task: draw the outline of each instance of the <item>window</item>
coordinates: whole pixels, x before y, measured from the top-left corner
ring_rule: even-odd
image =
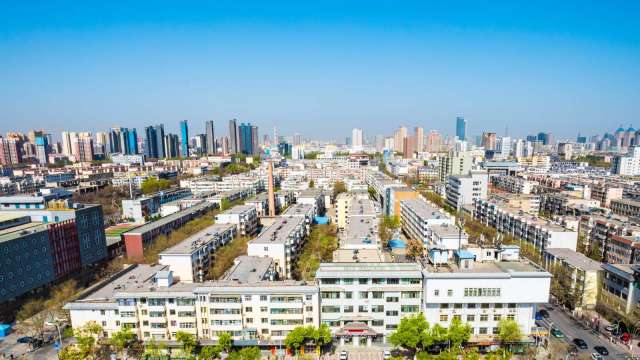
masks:
[[[475,315],[467,315],[466,320],[468,322],[474,322],[475,320]]]
[[[252,324],[253,322],[253,318],[247,318],[245,319],[247,324]]]
[[[397,297],[387,297],[386,300],[386,302],[399,302],[399,298]]]
[[[470,309],[474,309],[476,308],[476,304],[474,303],[469,303],[468,305],[467,303],[467,308]]]
[[[362,299],[368,299],[368,292],[364,291],[360,291],[362,292],[359,292],[359,298]]]
[[[461,320],[462,318],[462,316],[458,314],[454,315],[453,314],[453,318],[454,320],[458,319],[456,320]]]
[[[340,292],[335,291],[333,292],[328,291],[325,291],[321,292],[321,298],[324,299],[339,299],[340,297]]]
[[[261,323],[264,324],[268,324],[268,318],[261,318]]]
[[[480,327],[479,330],[479,334],[484,335],[488,334],[487,333],[487,328],[485,327]]]
[[[368,311],[368,306],[366,305],[360,305],[358,309],[358,312],[363,313],[367,313]]]
[[[493,320],[496,321],[500,321],[501,319],[501,315],[499,314],[494,314],[493,316]]]
[[[351,292],[344,292],[345,298],[346,299],[352,299],[353,293]]]
[[[440,290],[436,289],[434,291],[434,296],[439,296],[439,291]]]
[[[454,309],[462,309],[462,304],[460,303],[455,303],[454,305]]]
[[[337,284],[337,280],[339,279],[331,278],[327,278],[329,279],[321,279],[321,284],[332,285],[333,285]]]
[[[498,335],[499,333],[499,328],[497,327],[493,327],[492,330],[492,334],[494,335]]]
[[[499,297],[501,292],[500,293],[501,288],[465,288],[464,291],[464,296],[467,297]]]
[[[353,283],[353,278],[345,278],[343,279],[342,280],[342,284],[345,285],[352,285]]]
[[[385,316],[398,316],[399,314],[400,313],[396,310],[387,310],[385,314],[387,315]]]
[[[376,313],[380,313],[384,312],[384,305],[373,305],[371,308],[371,312]]]
[[[263,313],[268,311],[268,307],[264,306],[260,307],[260,312],[264,312]]]
[[[370,279],[364,278],[360,278],[359,280],[359,284],[361,285],[365,285],[368,284],[369,280]]]
[[[507,314],[507,319],[510,320],[515,320],[515,315],[513,314],[509,314],[508,316]]]
[[[384,320],[372,320],[371,325],[372,326],[384,326]]]
[[[440,317],[440,322],[447,322],[448,320],[448,315],[446,314],[441,314]]]
[[[184,329],[191,329],[195,328],[195,323],[191,322],[182,322],[179,324],[179,328]]]
[[[494,308],[499,309],[503,308],[503,304],[501,303],[496,303],[495,305],[494,303]]]
[[[452,289],[448,289],[447,292],[447,296],[451,297],[452,295],[453,297],[453,291]]]
[[[403,292],[401,293],[401,297],[404,299],[418,299],[420,296],[420,292],[414,291],[416,292],[413,291],[409,292]]]
[[[346,313],[352,313],[354,308],[352,307],[354,306],[349,305],[345,305],[343,309],[343,312]]]
[[[481,314],[480,316],[480,320],[481,322],[485,322],[488,321],[488,315],[486,314]]]
[[[373,278],[372,281],[373,284],[377,285],[384,284],[386,283],[385,279],[381,278]]]
[[[447,303],[441,303],[440,305],[440,309],[447,309],[449,308],[449,304]]]
[[[390,278],[386,279],[386,281],[387,284],[391,284],[395,285],[399,284],[399,279],[397,278]]]
[[[267,301],[268,297],[267,299],[267,295],[261,295],[260,297],[260,301]]]
[[[419,310],[419,306],[417,305],[402,305],[401,308],[401,312],[406,313],[417,313]]]
[[[164,306],[165,304],[165,299],[163,299],[149,298],[148,301],[149,306]]]
[[[373,291],[372,294],[372,298],[375,299],[382,299],[384,295],[384,292],[378,291]]]
[[[489,304],[490,303],[482,303],[481,306],[482,309],[488,309],[490,307]]]
[[[508,306],[509,309],[515,309],[517,307],[515,303],[509,303]]]
[[[252,307],[245,307],[245,312],[250,313],[248,312],[252,312]]]

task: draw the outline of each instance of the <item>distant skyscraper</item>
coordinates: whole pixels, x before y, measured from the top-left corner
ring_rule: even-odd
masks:
[[[510,156],[511,152],[511,138],[509,137],[505,137],[501,138],[497,145],[497,149],[500,153],[502,157],[503,158],[507,158]]]
[[[180,122],[181,137],[182,150],[181,152],[183,157],[188,157],[189,155],[189,133],[187,120],[184,120]]]
[[[62,138],[62,153],[70,158],[73,154],[73,150],[72,143],[75,139],[77,136],[75,132],[62,132],[61,136]]]
[[[249,123],[242,123],[238,128],[240,140],[240,152],[247,155],[252,155],[257,153],[258,149],[258,136],[257,127],[253,126]]]
[[[45,164],[48,162],[49,146],[48,141],[46,136],[41,135],[37,135],[34,139],[36,150],[36,158],[40,164]]]
[[[428,135],[427,138],[427,151],[430,152],[437,152],[441,151],[442,145],[442,137],[437,131],[433,130],[431,130]]]
[[[212,155],[216,153],[217,152],[216,145],[214,130],[214,122],[210,120],[211,121],[206,121],[205,125],[206,135],[206,151],[208,155]]]
[[[300,145],[301,143],[301,135],[297,133],[293,135],[293,145]]]
[[[120,153],[129,155],[132,154],[138,154],[137,133],[136,129],[120,128],[111,128],[111,130],[109,133],[109,153]]]
[[[456,120],[456,135],[460,141],[461,140],[466,141],[467,139],[466,135],[467,129],[466,130],[467,125],[466,120],[462,117],[457,117]]]
[[[482,146],[483,146],[485,150],[496,150],[497,144],[497,140],[496,133],[492,132],[485,132],[483,133],[482,142]]]
[[[415,139],[415,151],[420,152],[424,151],[424,137],[425,139],[424,133],[424,129],[421,127],[415,127],[415,135],[414,133]]]
[[[145,127],[145,153],[147,157],[151,158],[160,159],[165,157],[164,127],[162,124],[154,126],[149,126]]]
[[[229,120],[229,153],[234,154],[236,154],[240,152],[240,147],[241,149],[239,138],[240,138],[240,134],[239,133],[236,119],[231,119],[233,120]]]
[[[135,128],[131,129],[126,129],[127,138],[128,144],[126,154],[137,154],[139,153],[138,148],[138,141],[137,132]]]
[[[394,134],[394,144],[395,148],[394,151],[399,152],[403,152],[404,140],[405,137],[407,137],[407,128],[403,126],[402,126],[398,128]]]
[[[416,140],[415,136],[407,136],[402,140],[404,141],[403,148],[403,156],[405,159],[409,159],[413,158],[416,148],[415,143],[416,145]]]
[[[357,148],[362,148],[363,146],[363,132],[361,128],[353,128],[352,131],[351,142],[352,140],[352,147]]]
[[[251,134],[252,150],[251,155],[255,155],[259,154],[259,148],[260,150],[259,143],[259,138],[258,127],[254,125],[254,126],[251,127]]]
[[[384,148],[384,142],[385,140],[383,135],[379,134],[375,136],[375,143],[376,151],[381,152]]]
[[[21,138],[8,136],[5,138],[0,137],[0,165],[9,165],[18,164],[22,162],[22,142]]]
[[[78,133],[77,137],[74,139],[72,144],[75,161],[82,162],[91,162],[94,156],[93,145],[93,139],[91,133],[87,132]]]
[[[553,144],[553,140],[552,135],[553,134],[549,133],[540,132],[537,136],[537,140],[541,142],[544,145],[551,145]]]
[[[164,143],[165,141],[166,157],[169,158],[177,158],[179,155],[179,142],[178,135],[169,133],[165,136]]]
[[[525,142],[521,139],[517,139],[514,144],[513,157],[518,158],[524,157],[525,153]]]

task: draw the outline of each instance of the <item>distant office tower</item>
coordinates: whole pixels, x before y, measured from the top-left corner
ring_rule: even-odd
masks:
[[[206,121],[205,125],[206,143],[206,152],[208,155],[212,155],[216,153],[217,152],[215,136],[214,127],[214,121],[210,120],[211,121]]]
[[[533,142],[533,141],[537,141],[538,139],[536,135],[529,135],[526,137],[526,141]]]
[[[403,152],[404,138],[408,137],[407,136],[407,131],[406,127],[402,126],[394,132],[394,143],[395,149],[393,149],[397,152]]]
[[[254,126],[251,127],[251,134],[252,150],[252,154],[254,155],[259,154],[259,148],[260,150],[259,143],[259,136],[258,127],[254,125]]]
[[[120,128],[112,128],[109,134],[109,153],[120,153],[129,155],[134,154],[138,154],[137,133],[136,129]]]
[[[553,134],[549,133],[540,132],[537,136],[537,140],[541,142],[544,145],[551,145],[553,144],[553,140],[552,135]]]
[[[239,151],[246,155],[253,155],[255,150],[257,151],[257,127],[253,126],[249,123],[242,123],[238,128],[240,135],[240,146]],[[254,128],[255,130],[255,137],[254,135]],[[254,149],[254,143],[256,146]],[[255,143],[254,142],[254,136],[255,138]]]
[[[375,136],[375,141],[374,139],[376,151],[381,152],[384,148],[384,136],[380,134],[379,134]]]
[[[408,136],[403,139],[404,144],[403,145],[403,158],[408,159],[414,158],[413,157],[413,156],[416,150],[416,140],[415,136]]]
[[[565,160],[570,160],[572,159],[573,151],[573,145],[570,143],[565,143],[563,142],[558,144],[558,153],[559,157]]]
[[[424,151],[424,137],[425,139],[424,133],[424,129],[421,127],[415,127],[415,151],[420,152]]]
[[[225,154],[229,154],[229,138],[225,136],[220,138],[219,139],[219,144],[221,149],[221,153],[227,155]]]
[[[145,127],[145,155],[150,158],[160,159],[165,157],[164,126],[162,124],[154,126],[149,126]]]
[[[514,144],[513,153],[514,158],[519,158],[524,157],[525,151],[525,142],[521,139],[517,139]]]
[[[18,164],[22,162],[22,153],[21,149],[22,145],[22,142],[19,138],[7,136],[6,138],[0,137],[0,165],[9,165]]]
[[[189,133],[187,120],[184,120],[180,122],[181,139],[181,153],[183,157],[189,157]]]
[[[283,141],[278,144],[278,151],[282,157],[287,157],[292,155],[292,145],[287,143]]]
[[[345,145],[347,146],[351,146],[352,144],[352,138],[351,136],[347,136],[345,139]]]
[[[165,137],[164,141],[166,154],[164,155],[168,158],[177,158],[179,155],[179,142],[178,135],[169,133]]]
[[[229,120],[229,154],[236,154],[240,152],[240,134],[238,130],[237,122],[236,119]],[[275,134],[275,127],[274,132]]]
[[[352,131],[351,142],[352,140],[352,147],[357,148],[362,148],[363,144],[363,130],[360,128],[353,128]]]
[[[48,161],[49,150],[48,137],[41,135],[37,135],[34,139],[36,150],[36,158],[40,164],[46,164]]]
[[[301,135],[297,133],[293,135],[293,145],[300,145],[301,143]]]
[[[77,136],[75,132],[62,132],[61,136],[62,138],[62,153],[70,158],[73,154],[73,149],[72,145],[73,141],[77,138]]]
[[[131,129],[126,129],[126,130],[128,145],[126,149],[126,154],[137,154],[139,153],[138,146],[138,141],[137,132],[135,128]]]
[[[496,150],[497,144],[497,142],[496,133],[492,132],[484,132],[483,135],[482,140],[482,144],[481,144],[484,148],[486,150]]]
[[[456,120],[456,135],[460,141],[461,140],[465,141],[467,140],[466,136],[467,126],[466,120],[462,117],[457,117]]]
[[[393,151],[395,149],[394,142],[394,137],[389,136],[384,138],[384,143],[383,150],[389,150]]]
[[[504,137],[502,138],[501,138],[497,145],[497,150],[500,154],[502,158],[507,158],[510,156],[511,152],[511,138],[509,137]]]
[[[442,146],[442,137],[437,131],[433,130],[431,130],[428,135],[427,138],[427,151],[430,152],[438,152],[441,150]]]
[[[92,134],[89,132],[81,132],[72,140],[73,154],[75,161],[82,162],[90,162],[94,159],[93,142]]]

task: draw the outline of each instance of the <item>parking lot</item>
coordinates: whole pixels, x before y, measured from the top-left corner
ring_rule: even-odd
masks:
[[[344,350],[348,352],[348,360],[383,360],[383,353],[384,349],[377,347],[362,347],[360,348],[347,348],[349,349],[340,348],[333,354],[329,354],[322,357],[324,359],[339,360],[340,351]]]

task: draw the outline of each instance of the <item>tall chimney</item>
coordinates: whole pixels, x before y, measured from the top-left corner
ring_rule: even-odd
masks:
[[[274,218],[275,214],[275,196],[274,192],[273,169],[273,164],[270,160],[268,163],[268,198],[269,216]]]

